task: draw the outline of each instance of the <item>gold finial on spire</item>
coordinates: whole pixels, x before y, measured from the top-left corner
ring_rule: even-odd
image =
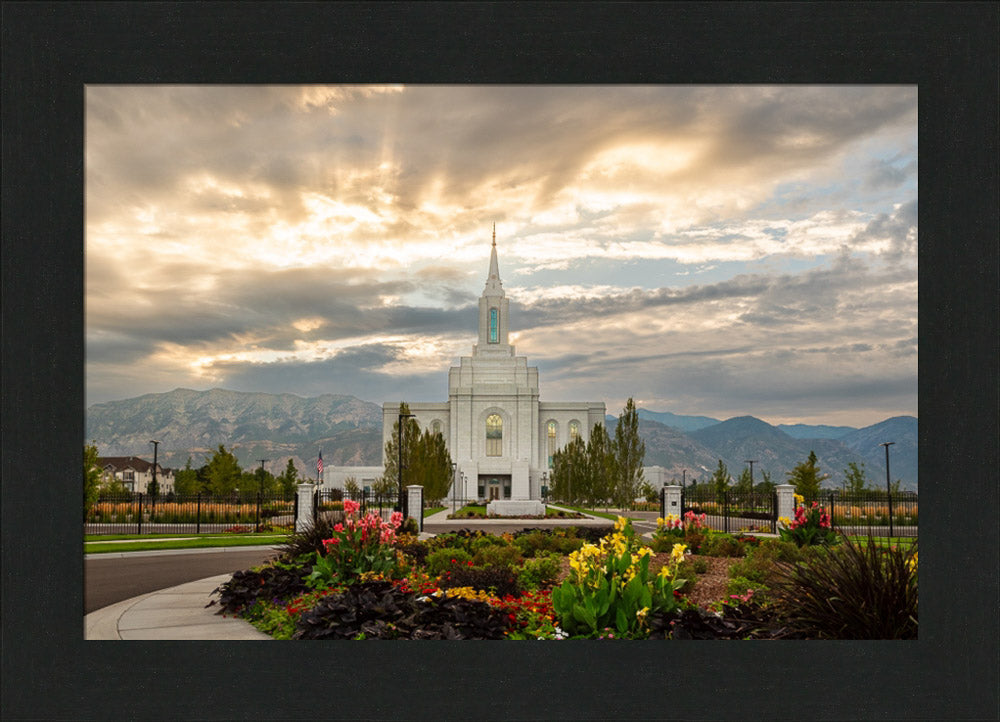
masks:
[[[495,247],[496,243],[496,242],[495,221],[493,224],[493,233],[492,246]]]

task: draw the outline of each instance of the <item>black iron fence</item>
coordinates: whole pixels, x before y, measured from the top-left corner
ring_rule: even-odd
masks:
[[[841,490],[833,490],[809,499],[804,499],[804,504],[811,505],[812,500],[825,507],[831,517],[834,526],[845,533],[877,536],[918,537],[918,493],[905,491],[891,494],[886,491],[845,492]]]
[[[221,495],[198,494],[194,495],[154,495],[138,493],[101,496],[85,515],[85,535],[129,534],[249,532],[289,529],[294,523],[296,511],[296,499],[294,495],[241,495],[237,494]]]
[[[399,508],[399,497],[397,492],[379,492],[369,489],[362,489],[351,491],[336,489],[320,489],[314,496],[314,518],[324,517],[336,521],[341,521],[345,518],[344,505],[345,498],[359,505],[359,513],[362,517],[370,512],[376,512],[384,518]],[[404,494],[404,507],[406,500]]]
[[[704,523],[712,529],[728,533],[753,532],[777,533],[777,493],[752,491],[746,492],[730,490],[720,493],[712,489],[698,488],[681,490],[681,517],[689,511],[698,516],[705,515]]]

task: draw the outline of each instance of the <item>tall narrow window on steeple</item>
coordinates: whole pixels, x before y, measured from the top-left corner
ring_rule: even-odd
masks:
[[[557,426],[555,420],[550,420],[547,425],[547,439],[548,461],[548,467],[553,468],[553,458],[556,451],[556,436]]]
[[[489,343],[498,343],[498,308],[490,308],[489,313]]]

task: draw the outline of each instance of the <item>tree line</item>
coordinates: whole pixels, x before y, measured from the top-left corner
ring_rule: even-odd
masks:
[[[612,439],[602,423],[595,424],[586,443],[579,436],[554,453],[550,473],[550,496],[570,504],[594,507],[610,504],[619,507],[629,507],[639,495],[647,495],[650,488],[643,476],[645,445],[638,432],[638,414],[633,400],[630,396],[618,420]]]

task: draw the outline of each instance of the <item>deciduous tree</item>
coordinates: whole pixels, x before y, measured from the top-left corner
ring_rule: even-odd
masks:
[[[844,480],[842,485],[845,493],[850,494],[858,494],[866,491],[870,489],[869,482],[866,475],[864,461],[860,465],[855,462],[849,462],[847,467],[844,471]]]
[[[101,479],[101,471],[98,460],[98,451],[95,441],[90,444],[84,446],[83,453],[83,503],[84,519],[86,519],[98,498]]]

